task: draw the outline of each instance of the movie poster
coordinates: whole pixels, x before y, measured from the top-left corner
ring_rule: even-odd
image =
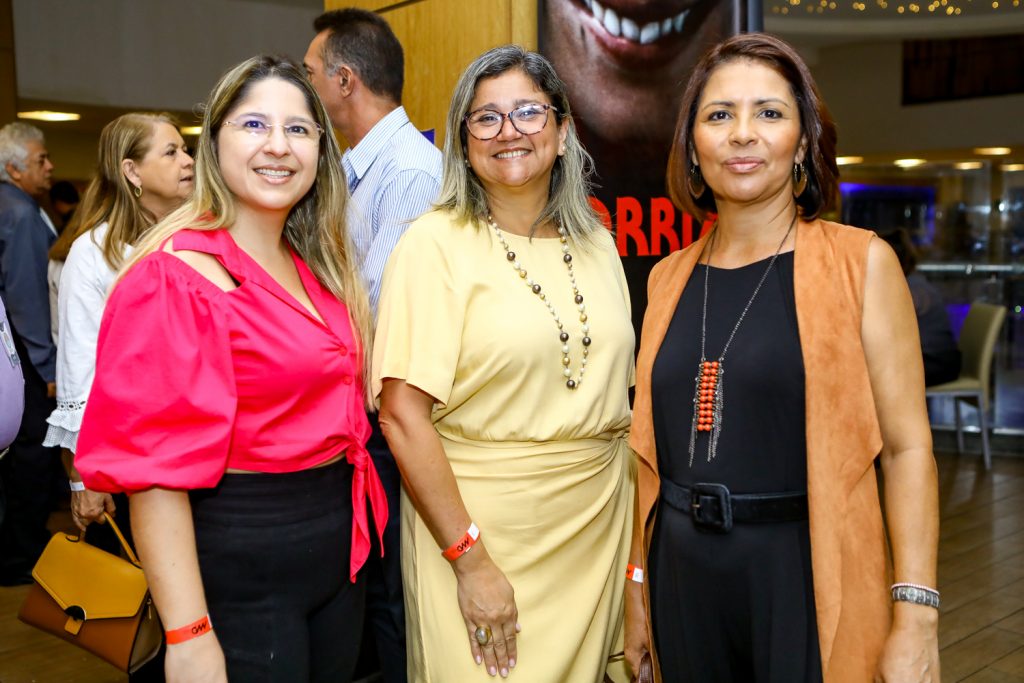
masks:
[[[596,170],[594,204],[615,233],[630,288],[635,329],[639,332],[646,301],[646,284],[649,271],[660,258],[693,242],[704,227],[689,215],[681,215],[665,194],[665,171],[682,93],[694,64],[709,46],[736,32],[761,29],[760,0],[539,0],[539,46],[567,85],[573,112],[583,143],[594,158]]]

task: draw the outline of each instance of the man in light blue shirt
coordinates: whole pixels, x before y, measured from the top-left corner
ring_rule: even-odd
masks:
[[[345,9],[325,13],[313,23],[318,33],[311,43],[304,59],[304,65],[311,80],[323,100],[334,127],[350,145],[342,158],[352,197],[350,229],[362,263],[362,270],[375,314],[384,267],[393,248],[411,221],[430,209],[439,192],[442,172],[442,158],[439,150],[424,137],[410,121],[401,101],[403,81],[403,55],[401,46],[385,21],[374,13],[356,9]]]
[[[413,220],[430,209],[439,192],[442,172],[442,154],[413,126],[400,102],[404,76],[403,49],[386,22],[376,13],[352,8],[324,13],[313,22],[316,33],[303,60],[308,76],[323,101],[334,127],[350,144],[342,160],[352,196],[349,213],[349,227],[360,261],[372,308],[376,316],[384,267],[395,245]],[[384,558],[372,552],[367,564],[367,618],[366,640],[374,642],[385,683],[406,682],[405,630],[400,557],[399,509],[401,477],[374,415],[369,415],[373,433],[367,446],[387,493],[390,515],[384,538]]]

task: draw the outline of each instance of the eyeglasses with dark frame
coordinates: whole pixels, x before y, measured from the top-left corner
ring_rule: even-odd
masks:
[[[464,119],[468,132],[475,138],[482,141],[492,140],[499,135],[507,118],[515,130],[524,135],[535,135],[544,129],[548,120],[547,112],[550,110],[557,113],[559,111],[554,105],[538,103],[530,103],[518,107],[506,113],[487,108],[478,109],[466,115]]]
[[[286,124],[270,124],[258,117],[243,117],[233,121],[224,121],[222,125],[233,127],[240,131],[244,131],[254,138],[268,138],[275,127],[280,127],[288,139],[309,142],[317,142],[323,133],[323,128],[314,122],[304,120],[291,122]]]

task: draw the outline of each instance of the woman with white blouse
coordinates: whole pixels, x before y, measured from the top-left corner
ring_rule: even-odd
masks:
[[[100,135],[97,170],[73,219],[50,251],[51,262],[65,262],[59,280],[57,313],[59,330],[57,369],[57,408],[48,419],[49,426],[44,445],[62,447],[71,482],[73,519],[80,529],[101,518],[104,511],[113,512],[115,507],[111,495],[85,490],[72,461],[86,403],[94,377],[97,339],[107,293],[118,271],[133,246],[148,229],[182,203],[193,189],[193,161],[173,120],[164,114],[128,113],[107,124]]]

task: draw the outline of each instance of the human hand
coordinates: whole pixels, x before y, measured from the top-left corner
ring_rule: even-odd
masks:
[[[181,643],[167,646],[165,658],[165,669],[166,683],[227,683],[226,664],[222,649],[216,636],[216,632],[212,631],[206,634]]]
[[[940,683],[940,664],[938,650],[937,625],[937,610],[927,606],[902,603],[897,605],[899,612],[884,646],[875,678],[875,683]]]
[[[626,580],[625,633],[624,654],[634,677],[639,677],[640,662],[643,655],[650,651],[650,636],[647,625],[646,611],[644,607],[643,596],[643,584]]]
[[[504,679],[516,664],[517,655],[516,638],[520,629],[513,588],[505,576],[487,555],[475,548],[474,553],[465,555],[456,562],[456,572],[458,583],[458,601],[467,629],[472,654],[477,664],[484,663],[490,676],[501,675]],[[476,637],[477,628],[489,629],[490,639],[481,646]]]
[[[72,492],[71,497],[71,508],[73,520],[80,530],[85,530],[88,525],[93,522],[105,523],[103,512],[114,514],[116,507],[111,494],[87,490]]]

